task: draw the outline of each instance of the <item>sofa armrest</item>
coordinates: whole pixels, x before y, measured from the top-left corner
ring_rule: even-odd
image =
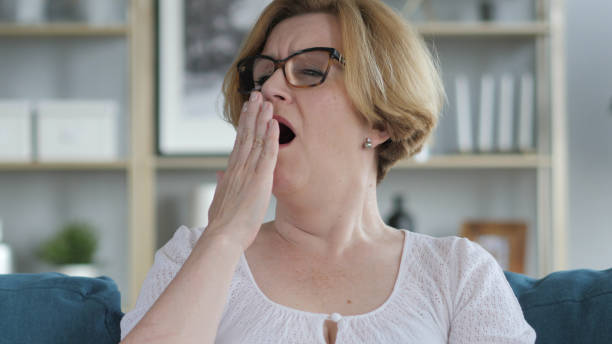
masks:
[[[108,277],[89,278],[81,277],[70,277],[57,273],[42,273],[40,274],[22,274],[0,275],[0,333],[2,343],[117,343],[120,339],[119,321],[123,315],[120,309],[120,295],[115,283]]]
[[[535,329],[537,336],[536,343],[612,343],[612,269],[602,271],[586,270],[576,270],[556,272],[541,279],[534,279],[523,275],[510,272],[504,272],[522,308],[526,320]]]

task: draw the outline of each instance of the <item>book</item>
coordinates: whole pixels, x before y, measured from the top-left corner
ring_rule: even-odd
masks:
[[[523,152],[531,152],[535,150],[533,129],[534,131],[534,79],[533,75],[526,73],[521,76],[520,89],[520,107],[518,141],[519,150]]]
[[[465,76],[461,75],[456,77],[455,81],[457,109],[457,127],[458,147],[460,152],[464,153],[473,152],[472,131],[472,127],[470,103],[469,84],[469,79]]]
[[[513,150],[513,138],[514,106],[514,80],[512,75],[508,74],[504,74],[501,78],[500,85],[499,117],[498,126],[498,148],[500,152],[508,152]]]
[[[493,133],[494,127],[493,123],[494,101],[494,90],[495,84],[493,76],[487,74],[483,76],[481,80],[480,109],[479,127],[478,146],[480,152],[489,152],[493,151]]]

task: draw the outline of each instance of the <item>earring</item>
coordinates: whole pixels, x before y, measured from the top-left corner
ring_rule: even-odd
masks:
[[[364,148],[369,149],[373,147],[371,138],[366,138],[366,139],[363,146]]]

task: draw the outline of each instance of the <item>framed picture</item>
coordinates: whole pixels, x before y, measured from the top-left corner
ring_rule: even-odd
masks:
[[[463,224],[461,230],[461,236],[465,237],[479,244],[491,254],[499,263],[502,269],[518,273],[524,273],[525,266],[524,262],[525,258],[525,248],[527,225],[522,222],[488,222],[470,221]]]
[[[222,119],[223,100],[221,90],[223,78],[235,57],[244,38],[262,11],[271,0],[229,0],[225,1],[205,0],[157,0],[158,45],[158,90],[158,126],[157,134],[158,152],[162,155],[227,155],[232,149],[235,137],[235,132],[232,126]]]

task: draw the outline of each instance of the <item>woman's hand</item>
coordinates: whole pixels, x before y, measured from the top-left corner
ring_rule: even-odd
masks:
[[[274,169],[277,161],[279,132],[278,122],[273,119],[273,108],[272,103],[263,101],[261,92],[253,92],[249,101],[244,104],[239,121],[235,143],[229,158],[227,170],[217,174],[218,182],[213,200],[208,213],[208,226],[204,234],[212,235],[220,234],[238,244],[245,250],[252,244],[260,228],[267,210],[272,191]]]

